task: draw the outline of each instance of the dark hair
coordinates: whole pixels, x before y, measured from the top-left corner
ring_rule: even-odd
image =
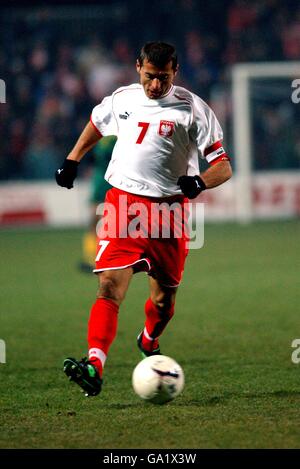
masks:
[[[172,69],[176,71],[177,63],[177,54],[174,46],[173,45],[161,42],[147,42],[142,48],[139,56],[138,61],[141,67],[143,64],[145,58],[152,64],[159,68],[164,68],[172,60]]]

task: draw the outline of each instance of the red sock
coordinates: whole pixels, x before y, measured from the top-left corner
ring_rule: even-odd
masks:
[[[109,348],[116,335],[118,319],[118,314],[119,306],[110,299],[98,298],[92,307],[88,324],[88,335],[89,359],[94,366],[96,366],[101,376],[104,365]]]
[[[151,351],[158,348],[158,338],[162,333],[168,323],[174,314],[174,303],[167,309],[162,309],[155,305],[149,297],[145,304],[145,314],[146,316],[145,327],[142,339],[142,344],[145,349]]]

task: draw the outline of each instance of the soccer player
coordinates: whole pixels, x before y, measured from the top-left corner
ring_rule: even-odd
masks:
[[[145,270],[149,275],[150,295],[145,304],[145,324],[137,339],[137,344],[144,357],[161,353],[158,340],[174,313],[176,292],[180,283],[188,250],[186,230],[182,230],[182,236],[176,236],[176,229],[186,222],[186,213],[183,208],[180,221],[174,222],[169,237],[150,235],[147,223],[139,237],[135,235],[138,230],[131,232],[134,208],[139,207],[147,216],[155,204],[163,203],[170,208],[176,203],[177,211],[190,199],[196,198],[202,191],[216,187],[230,178],[232,173],[229,159],[222,145],[222,130],[214,113],[201,98],[189,91],[173,84],[178,68],[176,51],[172,45],[160,42],[152,42],[144,45],[136,62],[140,83],[122,87],[106,98],[92,110],[91,117],[75,145],[56,174],[57,184],[72,189],[80,160],[103,136],[116,135],[117,139],[105,177],[112,188],[107,192],[105,202],[107,209],[104,218],[106,223],[100,227],[98,235],[99,240],[95,271],[100,281],[96,300],[92,307],[88,324],[88,359],[65,358],[63,371],[84,390],[86,396],[95,396],[101,391],[103,369],[109,349],[116,335],[119,309],[134,273]],[[210,166],[200,176],[198,156],[207,160]],[[115,230],[110,227],[114,220],[117,226]],[[159,234],[164,225],[163,220],[159,228]]]

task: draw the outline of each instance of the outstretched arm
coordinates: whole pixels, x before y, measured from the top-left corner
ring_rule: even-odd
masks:
[[[84,129],[81,134],[75,145],[63,163],[61,167],[55,172],[55,176],[57,184],[63,187],[70,189],[73,187],[73,183],[77,175],[77,169],[79,163],[83,157],[97,142],[101,138],[101,134],[95,129],[91,122],[89,122]]]
[[[67,157],[68,161],[69,160],[77,161],[79,163],[83,157],[101,138],[101,133],[97,132],[90,121],[86,126],[79,137],[75,145]]]

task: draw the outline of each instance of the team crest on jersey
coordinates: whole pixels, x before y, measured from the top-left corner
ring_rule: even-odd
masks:
[[[175,122],[171,121],[162,120],[160,121],[159,130],[159,135],[163,136],[164,137],[171,137],[174,131]]]

